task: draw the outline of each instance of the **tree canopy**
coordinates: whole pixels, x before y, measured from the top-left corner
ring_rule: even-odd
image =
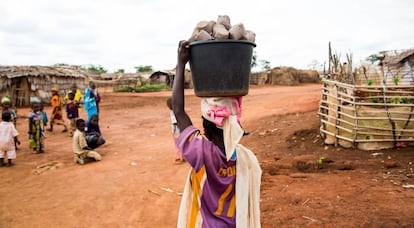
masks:
[[[141,65],[139,66],[134,67],[135,71],[136,69],[136,73],[143,72],[153,71],[153,69],[151,65],[147,65],[143,66],[145,65]]]

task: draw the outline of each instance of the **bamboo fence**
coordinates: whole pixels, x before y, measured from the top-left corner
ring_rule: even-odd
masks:
[[[354,147],[365,150],[369,150],[391,148],[401,146],[405,146],[414,142],[414,85],[388,85],[384,83],[381,85],[356,85],[329,79],[323,79],[323,93],[318,114],[321,120],[320,132],[325,139],[325,144],[331,144],[340,145],[347,148]]]

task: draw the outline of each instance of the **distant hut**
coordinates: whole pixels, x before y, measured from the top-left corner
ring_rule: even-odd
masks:
[[[94,81],[98,87],[104,87],[123,88],[127,87],[132,88],[143,85],[142,84],[144,80],[145,82],[149,76],[146,75],[149,73],[104,73],[106,74],[101,74],[99,78],[95,78]]]
[[[186,69],[184,73],[185,79],[185,86],[184,84],[185,88],[187,88],[192,89],[193,87],[192,75],[190,70]]]
[[[73,83],[76,83],[79,89],[85,89],[89,80],[86,72],[82,71],[79,67],[73,66],[0,66],[0,96],[10,96],[12,101],[12,106],[17,107],[27,106],[30,105],[30,97],[37,96],[45,103],[50,103],[51,89],[54,87],[58,88],[62,94],[66,93],[70,88]]]
[[[161,84],[166,85],[170,87],[173,85],[174,73],[169,71],[156,71],[151,74],[149,80],[150,78],[150,84]]]
[[[265,71],[261,72],[255,72],[250,74],[250,84],[255,85],[263,85],[268,84],[268,79],[270,72],[271,71]]]
[[[317,83],[320,81],[318,72],[314,70],[304,70],[296,69],[292,67],[276,67],[272,69],[271,69],[268,75],[268,83],[272,85],[297,85],[300,83]]]
[[[385,56],[380,60],[379,65],[382,69],[384,76],[386,79],[387,84],[414,85],[414,49],[408,49],[401,51],[391,51],[381,52]]]
[[[151,74],[151,75],[149,79],[150,80],[150,84],[163,84],[167,85],[172,88],[173,86],[174,79],[176,70],[172,69],[173,70],[161,71],[157,71]],[[186,69],[185,68],[184,77],[184,84],[185,88],[193,88],[192,75],[190,70]]]

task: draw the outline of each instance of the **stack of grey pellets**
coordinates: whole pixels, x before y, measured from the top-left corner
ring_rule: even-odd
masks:
[[[237,40],[245,40],[255,42],[255,33],[249,30],[245,29],[243,24],[239,23],[232,26],[230,22],[230,17],[226,15],[219,15],[216,21],[201,21],[197,24],[189,41],[191,42],[195,41],[210,40],[224,40],[228,39]]]

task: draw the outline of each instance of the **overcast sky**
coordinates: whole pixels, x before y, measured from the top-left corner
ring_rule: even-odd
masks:
[[[176,62],[177,41],[189,38],[196,24],[203,20],[216,20],[218,15],[229,15],[232,24],[243,23],[246,28],[256,33],[256,51],[258,59],[268,60],[272,67],[281,66],[291,66],[299,68],[307,68],[315,60],[321,64],[327,60],[328,42],[332,42],[333,50],[341,53],[344,58],[346,53],[353,53],[355,63],[369,55],[385,50],[414,48],[414,2],[410,0],[349,0],[345,1],[331,0],[257,0],[253,1],[235,0],[178,0],[172,1],[160,0],[0,0],[0,65],[50,65],[61,63],[80,65],[87,64],[101,65],[110,71],[124,69],[128,72],[134,72],[134,66],[151,65],[156,70],[174,69]]]

